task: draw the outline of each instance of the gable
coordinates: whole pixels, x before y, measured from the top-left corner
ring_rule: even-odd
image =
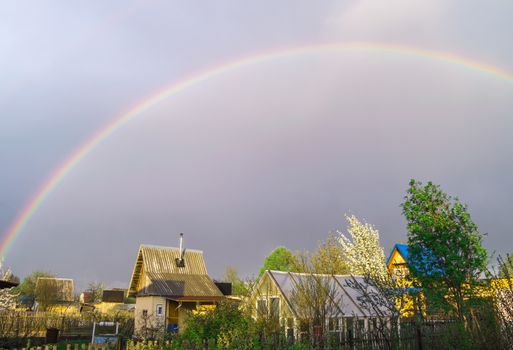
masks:
[[[217,297],[222,295],[219,290],[208,276],[203,256],[203,252],[198,250],[185,250],[184,257],[184,266],[177,265],[177,259],[180,259],[180,248],[141,245],[138,251],[129,287],[129,296],[144,295],[156,295],[173,297],[177,298],[187,296],[205,296]]]
[[[386,263],[387,269],[389,272],[393,269],[399,267],[405,267],[408,262],[408,247],[406,244],[402,244],[396,243],[398,244],[395,244],[388,258]]]

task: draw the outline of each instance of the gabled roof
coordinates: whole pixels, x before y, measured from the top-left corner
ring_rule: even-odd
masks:
[[[138,252],[131,279],[129,289],[129,296],[161,296],[178,300],[189,299],[193,300],[222,298],[222,294],[208,275],[203,257],[203,252],[198,250],[185,250],[184,257],[184,267],[178,267],[176,260],[180,258],[180,252],[179,248],[171,247],[141,245]],[[142,278],[147,277],[149,282],[144,289],[138,290]]]
[[[386,262],[386,266],[388,266],[390,260],[395,250],[397,250],[402,257],[403,257],[406,262],[408,262],[408,255],[409,257],[408,250],[408,246],[409,245],[405,244],[396,243],[393,248]]]
[[[319,283],[321,288],[326,288],[329,292],[332,304],[336,304],[336,314],[340,316],[370,317],[378,315],[375,312],[364,307],[359,300],[361,296],[358,291],[350,286],[354,280],[369,289],[373,289],[364,280],[363,276],[340,275],[312,274],[267,270],[266,273],[277,286],[293,313],[297,314],[295,303],[293,302],[294,294],[301,286],[307,285],[313,283]],[[386,310],[382,310],[382,315],[387,313]]]

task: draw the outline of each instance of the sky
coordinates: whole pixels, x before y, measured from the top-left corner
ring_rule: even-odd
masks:
[[[235,266],[242,277],[257,274],[265,256],[280,245],[294,250],[313,250],[332,230],[346,230],[345,214],[353,214],[373,224],[379,231],[386,254],[397,241],[406,241],[406,230],[400,207],[410,178],[434,182],[469,206],[473,219],[485,235],[484,246],[496,255],[513,252],[510,235],[513,191],[513,82],[458,65],[415,56],[379,51],[321,52],[283,57],[239,67],[194,85],[158,103],[105,139],[75,166],[44,201],[4,254],[5,264],[22,277],[35,270],[50,271],[62,277],[74,278],[79,289],[96,280],[113,287],[127,287],[139,244],[177,246],[179,232],[185,232],[185,247],[203,250],[210,276],[221,279],[226,266]],[[448,52],[513,73],[513,42],[512,2],[394,0],[302,1],[241,1],[31,1],[1,2],[0,18],[0,236],[5,236],[12,222],[48,177],[80,146],[117,117],[139,103],[186,77],[247,57],[297,47],[336,43],[366,42]]]

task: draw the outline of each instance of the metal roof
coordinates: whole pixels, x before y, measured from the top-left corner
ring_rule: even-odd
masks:
[[[148,296],[153,295],[177,298],[190,297],[222,297],[222,294],[208,275],[203,257],[203,252],[198,250],[192,250],[186,249],[184,255],[185,266],[181,267],[177,266],[176,260],[180,258],[180,248],[143,245],[140,245],[131,279],[129,290],[129,296]],[[138,290],[142,276],[149,277],[150,283],[145,288]]]
[[[406,262],[408,262],[408,255],[409,257],[408,250],[408,245],[399,243],[396,243],[393,248],[388,258],[387,259],[386,264],[388,267],[389,262],[392,257],[394,251],[396,250],[399,252]]]

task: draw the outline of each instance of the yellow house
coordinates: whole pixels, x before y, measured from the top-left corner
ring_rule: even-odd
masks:
[[[408,264],[408,245],[399,243],[396,243],[393,248],[386,262],[386,266],[389,273],[396,279],[398,287],[407,290],[412,287],[411,281],[405,278],[410,272]],[[414,311],[415,304],[411,294],[405,293],[397,298],[396,304],[401,316],[408,317],[413,315],[415,310]],[[423,297],[419,295],[419,299]]]
[[[185,320],[189,312],[206,305],[213,305],[225,297],[207,273],[202,251],[169,247],[141,245],[138,251],[128,291],[128,296],[136,297],[135,314],[135,334],[151,336],[153,331],[179,331],[183,330]]]
[[[387,260],[386,265],[387,269],[392,276],[399,278],[403,278],[409,273],[408,262],[408,247],[406,244],[402,244],[396,243],[393,248]]]

